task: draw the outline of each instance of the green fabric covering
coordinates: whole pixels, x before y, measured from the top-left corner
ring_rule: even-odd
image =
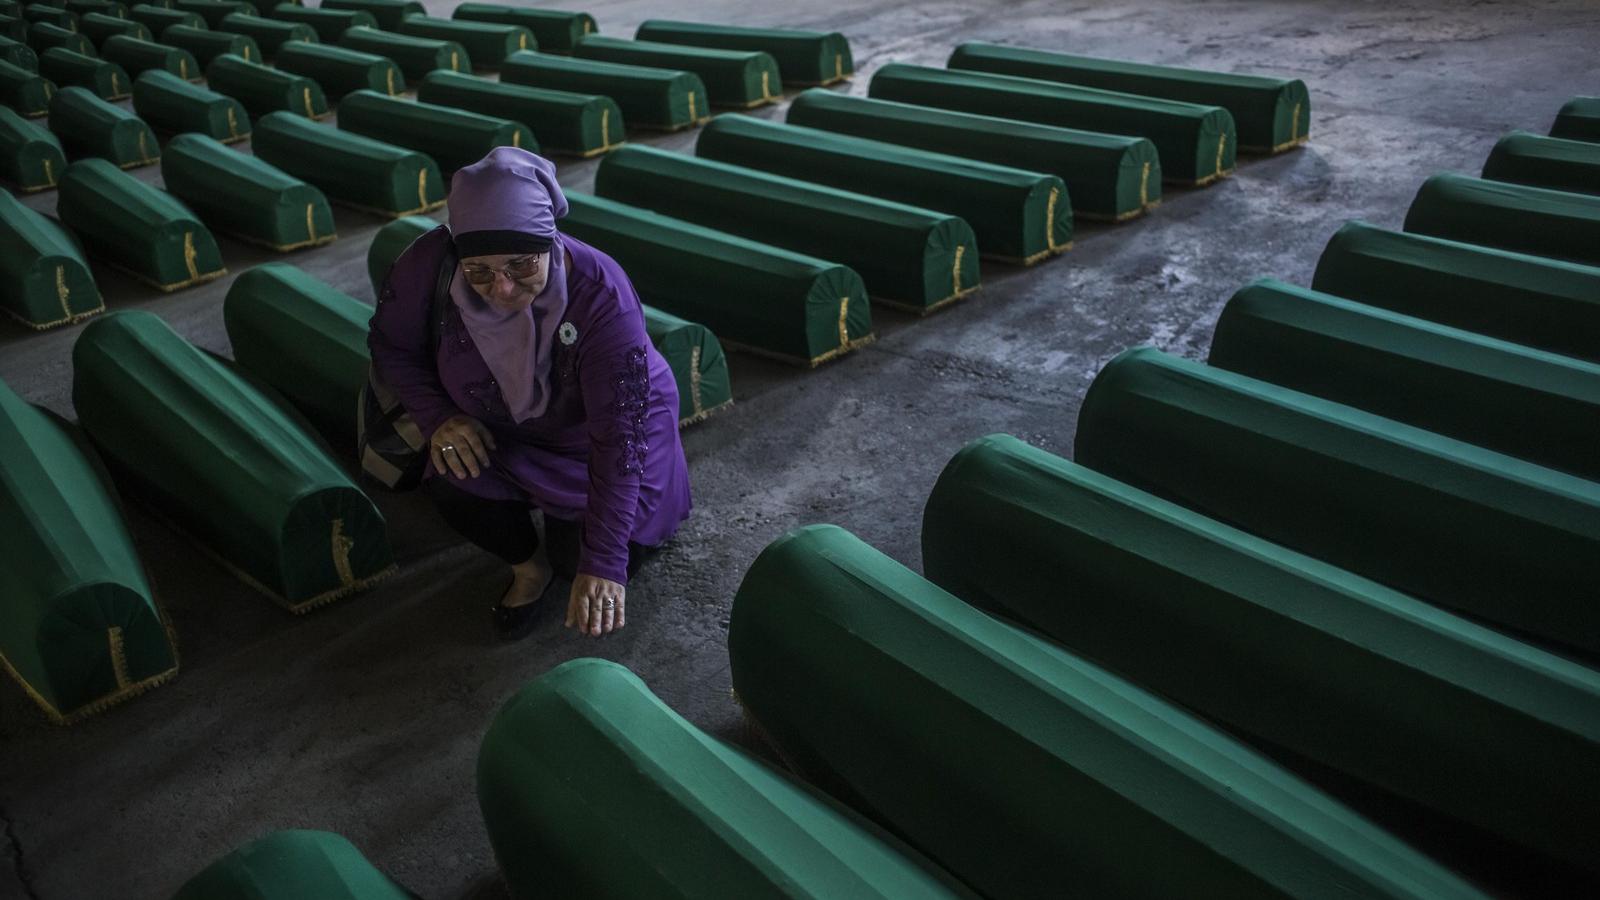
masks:
[[[588,59],[572,59],[547,53],[521,52],[507,58],[500,71],[501,82],[560,91],[599,95],[613,100],[632,126],[668,130],[677,130],[702,124],[710,118],[705,87],[699,77],[689,72],[604,62]],[[612,133],[620,135],[620,128]]]
[[[1404,227],[1406,231],[1502,249],[1523,252],[1595,266],[1600,264],[1600,196],[1495,182],[1452,173],[1443,173],[1429,178],[1419,190],[1408,211]]]
[[[853,73],[853,61],[848,42],[841,33],[783,29],[753,28],[692,22],[652,19],[642,23],[635,34],[636,40],[727,50],[764,52],[775,59],[785,83],[804,85],[826,85],[848,79]]]
[[[79,322],[104,310],[104,304],[79,244],[59,223],[24,205],[9,193],[0,191],[0,308],[20,323],[37,330]]]
[[[523,26],[533,33],[539,49],[546,52],[570,53],[582,36],[599,31],[594,18],[589,13],[539,9],[493,3],[460,3],[452,12],[452,17],[459,20],[478,21]]]
[[[80,33],[48,23],[34,23],[29,28],[27,34],[27,42],[38,54],[53,47],[62,47],[87,55],[95,55],[96,51],[90,40]]]
[[[58,187],[57,215],[81,240],[91,255],[101,258],[161,290],[171,291],[200,284],[227,274],[211,233],[188,208],[169,194],[124,173],[103,159],[84,159],[69,166]]]
[[[1600,831],[1600,790],[1591,775],[1600,769],[1600,674],[1334,567],[1264,541],[1002,434],[969,443],[946,467],[928,500],[922,531],[924,569],[931,580],[969,602],[1015,620],[1228,728],[1519,844],[1593,869],[1592,836]]]
[[[209,66],[212,61],[223,55],[236,55],[248,62],[259,63],[263,60],[262,53],[253,39],[245,35],[181,25],[168,27],[161,35],[161,43],[188,51],[204,66]]]
[[[231,54],[225,54],[216,58],[205,70],[208,86],[220,93],[237,99],[252,116],[258,118],[276,111],[285,111],[310,119],[319,119],[329,115],[329,106],[321,88],[314,80],[253,62]]]
[[[357,409],[361,391],[367,382],[370,359],[366,341],[373,309],[292,265],[273,263],[257,266],[239,276],[230,287],[222,311],[235,361],[247,371],[277,390],[333,444],[344,449],[355,447]]]
[[[434,159],[442,171],[451,172],[479,161],[492,149],[499,146],[515,146],[538,154],[540,148],[531,129],[519,122],[486,116],[449,107],[388,97],[372,91],[360,91],[346,97],[339,109],[338,126],[342,129],[424,153]]]
[[[1221,107],[1229,111],[1235,123],[1240,149],[1258,153],[1278,153],[1298,146],[1307,141],[1312,110],[1306,85],[1300,80],[1146,64],[978,42],[959,44],[947,62],[949,68],[1033,78],[1189,103]]]
[[[1106,366],[1091,386],[1078,417],[1075,458],[1085,465],[1213,517],[1442,606],[1477,616],[1550,643],[1600,651],[1600,608],[1592,600],[1600,570],[1600,485],[1296,391],[1142,348],[1125,352]]]
[[[436,71],[427,75],[417,87],[417,101],[465,110],[526,125],[532,129],[542,153],[558,153],[587,158],[608,152],[623,143],[625,131],[621,110],[611,98],[497,82],[461,73]]]
[[[645,305],[643,309],[647,332],[653,344],[667,361],[674,375],[680,399],[679,427],[701,422],[713,413],[733,403],[730,378],[725,355],[715,335],[706,327]]]
[[[162,160],[162,176],[166,189],[193,209],[213,230],[282,252],[329,243],[336,238],[334,217],[323,192],[256,157],[239,153],[202,134],[180,134],[167,144]]]
[[[272,8],[271,15],[274,19],[306,24],[315,29],[322,43],[337,43],[341,35],[348,29],[362,27],[376,28],[377,21],[370,13],[357,10],[339,10],[328,8],[312,8],[289,3],[280,3]]]
[[[713,49],[591,35],[580,41],[573,53],[577,58],[621,64],[690,72],[699,77],[705,87],[710,105],[735,108],[751,108],[782,100],[781,74],[776,60],[769,53]]]
[[[366,11],[375,18],[377,27],[390,31],[397,31],[406,16],[426,13],[424,5],[416,0],[322,0],[321,7],[329,9]]]
[[[0,61],[30,72],[37,72],[37,54],[23,42],[5,37],[0,37]]]
[[[104,158],[122,168],[133,168],[158,162],[161,147],[149,126],[136,115],[119,105],[103,100],[87,89],[79,87],[64,87],[52,98],[50,109],[50,125],[68,155],[74,158],[89,156]]]
[[[391,33],[368,27],[351,27],[338,37],[338,45],[388,58],[398,64],[406,77],[415,81],[436,70],[459,72],[470,71],[472,67],[471,57],[460,43]]]
[[[31,25],[48,24],[74,32],[78,31],[78,18],[76,14],[59,7],[38,3],[30,3],[23,6],[21,17]]]
[[[27,193],[52,188],[66,167],[65,157],[59,141],[49,131],[27,120],[8,107],[0,107],[0,178],[20,192]]]
[[[138,4],[130,8],[129,18],[145,26],[155,35],[161,35],[166,29],[175,25],[182,25],[198,28],[208,27],[203,19],[198,14],[146,4]]]
[[[61,5],[66,9],[79,15],[80,28],[87,15],[93,14],[126,19],[128,11],[128,5],[114,0],[67,0]]]
[[[722,342],[792,362],[814,366],[872,341],[871,313],[859,275],[846,267],[597,197],[569,193],[570,210],[561,230],[610,254],[626,270],[645,303],[710,327]]]
[[[1550,137],[1596,142],[1600,142],[1600,97],[1575,97],[1562,106],[1550,131]]]
[[[0,15],[0,33],[13,41],[25,41],[28,33],[28,22],[18,16]]]
[[[1225,109],[1011,76],[889,63],[875,73],[869,88],[870,97],[1051,125],[1148,138],[1158,149],[1163,178],[1171,183],[1205,185],[1233,172],[1237,142],[1232,117]]]
[[[1030,265],[1070,248],[1073,234],[1072,207],[1064,183],[1057,177],[887,143],[740,115],[725,115],[708,124],[697,139],[697,156],[959,216],[971,226],[984,256]]]
[[[157,604],[113,494],[69,430],[24,401],[0,381],[0,517],[8,524],[0,576],[0,663],[54,722],[63,723],[85,717],[165,682],[177,675],[178,659],[165,619]]]
[[[584,657],[557,666],[518,692],[499,712],[483,740],[477,767],[478,797],[487,831],[513,897],[653,898],[682,897],[884,898],[971,896],[929,870],[870,824],[742,751],[702,732],[661,702],[638,677],[616,663]],[[597,860],[595,847],[607,848]]]
[[[125,35],[143,40],[151,40],[153,36],[149,28],[143,24],[129,18],[100,13],[90,13],[83,16],[80,25],[80,31],[98,46],[103,45],[106,39],[114,35]]]
[[[454,19],[429,17],[424,15],[410,15],[399,24],[399,32],[410,36],[455,42],[463,46],[476,68],[497,69],[509,54],[520,51],[537,49],[537,42],[532,30],[522,26]]]
[[[367,268],[374,295],[381,293],[382,283],[393,263],[415,239],[438,227],[440,223],[428,216],[414,215],[398,218],[384,225],[375,233],[367,254]]]
[[[344,837],[328,832],[304,830],[277,831],[238,848],[199,873],[180,888],[172,900],[414,900],[412,895],[381,873]]]
[[[1495,339],[1268,279],[1255,282],[1234,295],[1215,326],[1209,364],[1346,405],[1542,465],[1600,482],[1600,365]]]
[[[39,117],[47,114],[56,89],[52,82],[32,71],[24,69],[0,60],[0,102],[26,117]]]
[[[228,32],[245,35],[254,40],[264,56],[272,60],[285,43],[294,41],[318,43],[318,33],[309,24],[265,18],[256,13],[236,13],[223,18],[219,27]]]
[[[131,94],[132,81],[126,71],[116,63],[85,55],[60,47],[45,50],[39,57],[40,74],[61,86],[78,86],[86,88],[102,99],[115,100],[127,97]]]
[[[1343,226],[1328,243],[1316,268],[1313,289],[1497,338],[1600,363],[1600,268],[1382,229],[1355,220]]]
[[[1178,707],[1073,654],[974,609],[835,526],[811,526],[792,531],[765,549],[747,572],[733,604],[728,638],[734,688],[748,713],[796,771],[870,813],[985,897],[1103,897],[1479,897],[1468,885],[1249,748]]]
[[[980,286],[976,244],[970,226],[955,216],[644,146],[630,146],[618,150],[604,158],[595,176],[596,195],[811,256],[840,262],[861,274],[874,300],[923,314],[960,299]]]
[[[175,134],[193,132],[227,144],[249,139],[252,121],[239,101],[198,85],[192,84],[169,72],[154,70],[142,74],[135,82],[133,100],[134,110],[153,127]]]
[[[216,29],[221,27],[222,20],[231,14],[254,12],[254,5],[240,0],[175,0],[173,7],[179,11],[195,13],[203,19],[209,28]]]
[[[405,77],[394,62],[384,57],[343,47],[315,43],[295,42],[281,47],[273,62],[277,68],[311,78],[322,87],[326,96],[336,101],[355,91],[375,90],[391,96],[405,92]]]
[[[103,48],[104,58],[120,65],[137,80],[147,71],[162,71],[172,74],[185,81],[200,81],[205,71],[192,54],[187,51],[162,44],[126,36],[113,36],[107,40]]]
[[[252,139],[252,151],[258,157],[322,189],[330,200],[383,215],[398,216],[424,212],[444,205],[446,186],[436,163],[427,155],[340,130],[321,126],[288,113],[272,113],[258,119]]]
[[[1540,136],[1526,131],[1514,131],[1501,139],[1492,150],[1482,171],[1483,178],[1558,190],[1600,195],[1600,144]]]
[[[185,532],[223,564],[292,611],[303,612],[362,588],[394,568],[383,517],[321,448],[274,400],[172,331],[159,317],[140,310],[105,315],[84,329],[73,349],[73,402],[82,423],[132,494]]]

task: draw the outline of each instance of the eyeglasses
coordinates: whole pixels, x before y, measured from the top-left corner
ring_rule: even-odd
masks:
[[[543,254],[515,258],[502,268],[497,268],[475,265],[462,265],[462,271],[465,278],[470,284],[481,285],[492,284],[496,279],[497,274],[503,274],[509,279],[514,281],[529,278],[537,273]]]

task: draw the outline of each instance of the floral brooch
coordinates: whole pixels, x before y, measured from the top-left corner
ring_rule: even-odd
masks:
[[[577,328],[570,322],[564,322],[559,326],[557,335],[562,344],[568,346],[574,344],[578,336]]]

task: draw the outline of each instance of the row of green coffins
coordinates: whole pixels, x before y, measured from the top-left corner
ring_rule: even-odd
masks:
[[[1600,143],[1541,136],[1523,131],[1515,131],[1502,138],[1492,150],[1482,170],[1482,176],[1486,179],[1579,193],[1600,194]]]
[[[1406,217],[1404,230],[1463,242],[1600,266],[1600,193],[1585,194],[1446,173],[1430,177],[1418,191]]]
[[[1550,136],[1560,138],[1593,142],[1600,142],[1600,97],[1574,97],[1562,106],[1550,131]]]

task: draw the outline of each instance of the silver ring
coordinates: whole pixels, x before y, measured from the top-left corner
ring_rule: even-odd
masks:
[[[613,599],[607,599],[604,604],[604,608],[608,610],[614,609],[616,605],[616,601]]]
[[[453,444],[448,443],[441,445],[441,452],[458,452]]]

